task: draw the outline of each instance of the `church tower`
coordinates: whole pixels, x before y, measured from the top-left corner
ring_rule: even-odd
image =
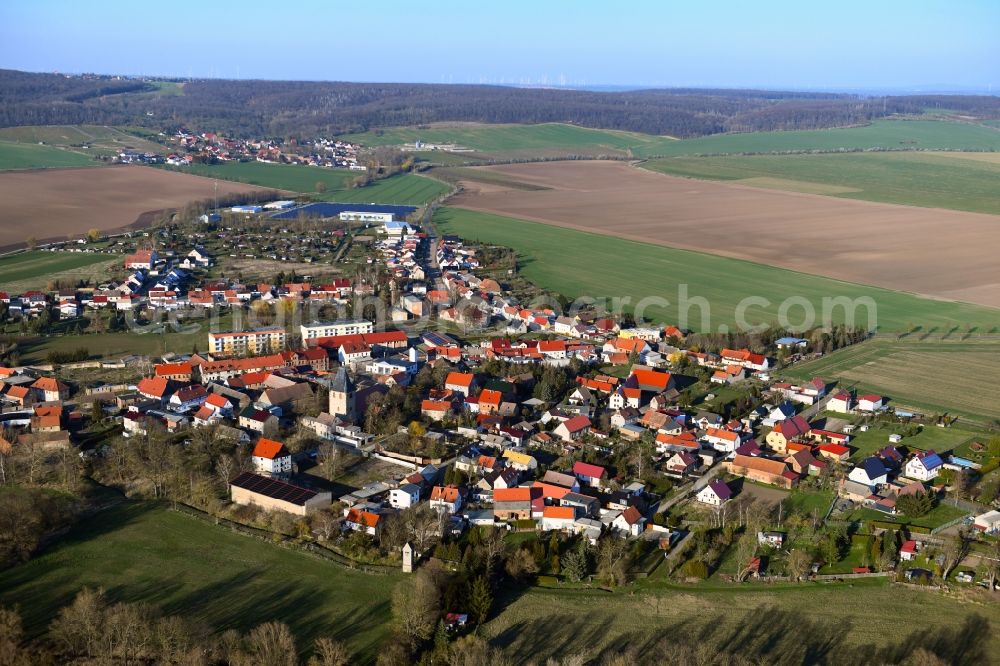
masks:
[[[354,421],[354,386],[345,368],[340,367],[329,386],[329,413],[346,421]]]

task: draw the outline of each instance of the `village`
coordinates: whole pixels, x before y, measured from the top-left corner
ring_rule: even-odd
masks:
[[[165,164],[171,166],[189,166],[193,164],[214,164],[230,162],[251,162],[293,164],[364,171],[366,166],[358,162],[359,145],[337,139],[319,138],[300,142],[258,138],[246,139],[225,136],[212,132],[195,133],[181,126],[170,133],[161,133],[164,144],[163,154],[123,149],[115,156],[115,161],[124,164]]]
[[[2,295],[6,319],[101,317],[104,309],[150,320],[200,309],[214,325],[191,352],[106,359],[52,358],[50,363],[2,368],[0,470],[11,476],[71,453],[99,480],[139,496],[162,497],[168,475],[183,475],[183,462],[167,473],[166,452],[204,445],[223,491],[190,487],[179,501],[236,523],[317,544],[351,561],[412,571],[428,559],[455,564],[472,535],[498,530],[517,543],[538,543],[516,574],[537,573],[574,584],[604,572],[617,584],[653,575],[690,583],[713,576],[732,582],[880,576],[914,583],[995,585],[989,558],[1000,530],[995,470],[1000,461],[1000,443],[984,434],[955,452],[921,446],[962,424],[893,407],[889,398],[827,384],[822,378],[791,383],[780,372],[812,352],[810,339],[772,333],[738,348],[705,348],[705,336],[595,309],[570,313],[523,304],[505,285],[508,273],[491,269],[496,253],[385,210],[342,211],[310,244],[327,259],[353,238],[354,277],[250,283],[222,274],[219,257],[205,249],[263,242],[250,221],[237,233],[237,221],[284,208],[264,205],[258,211],[230,210],[222,223],[208,214],[198,223],[213,230],[178,234],[149,235],[121,240],[123,278],[84,288]],[[591,556],[611,540],[625,547],[617,557]],[[296,236],[291,227],[270,235],[268,248]],[[449,622],[464,622],[469,609],[454,607]]]

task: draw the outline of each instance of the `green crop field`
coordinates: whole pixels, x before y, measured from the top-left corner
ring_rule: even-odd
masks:
[[[654,147],[676,142],[670,138],[631,132],[593,129],[558,123],[547,123],[532,125],[491,125],[470,123],[450,126],[438,125],[427,128],[405,127],[389,128],[341,137],[368,146],[397,145],[419,141],[441,144],[453,143],[466,148],[472,148],[477,152],[453,154],[465,161],[494,157],[498,158],[532,154],[539,155],[603,155],[628,156],[645,146],[645,154],[659,154],[659,149]]]
[[[811,303],[818,322],[822,320],[823,298],[870,297],[877,306],[877,331],[909,330],[914,325],[922,325],[925,331],[943,331],[968,324],[983,333],[1000,327],[1000,310],[961,303],[926,299],[909,294],[833,280],[744,261],[642,243],[457,208],[441,208],[434,218],[443,231],[472,240],[511,247],[518,253],[521,274],[539,286],[568,297],[629,297],[633,306],[646,297],[666,298],[670,305],[646,308],[644,316],[656,320],[680,324],[679,287],[687,284],[688,298],[701,297],[707,299],[711,314],[708,328],[702,325],[702,307],[690,306],[686,325],[692,329],[718,331],[722,324],[733,330],[737,305],[748,296],[762,297],[770,300],[770,306],[747,308],[745,321],[754,324],[776,321],[780,303],[788,297],[803,297]],[[827,308],[835,323],[843,319],[843,308]],[[802,307],[789,310],[789,321],[801,322]],[[867,324],[867,312],[858,308],[856,325]]]
[[[995,186],[1000,179],[1000,155],[992,153],[908,152],[881,152],[876,153],[771,155],[663,158],[642,163],[643,167],[663,173],[704,179],[732,181],[753,186],[880,202],[1000,214],[1000,190]]]
[[[53,146],[13,142],[0,139],[0,170],[71,167],[96,166],[101,164],[88,156]]]
[[[424,205],[450,190],[448,186],[437,180],[413,174],[401,174],[389,178],[376,181],[366,187],[341,190],[334,192],[327,191],[320,196],[324,200],[340,202]]]
[[[10,292],[12,284],[33,281],[43,285],[50,279],[67,278],[86,271],[81,270],[99,264],[105,264],[116,260],[112,255],[91,253],[54,252],[40,251],[24,252],[0,257],[0,287]]]
[[[557,123],[530,125],[489,125],[481,124],[435,125],[427,128],[405,127],[388,128],[342,137],[369,146],[411,144],[417,140],[429,143],[452,143],[477,151],[469,154],[458,154],[465,160],[537,156],[578,155],[606,155],[638,157],[759,153],[858,150],[1000,150],[1000,132],[988,126],[942,120],[878,120],[866,126],[836,129],[724,134],[681,140],[632,132],[592,129]]]
[[[299,650],[308,654],[315,639],[324,636],[345,642],[359,661],[374,662],[378,645],[386,632],[391,589],[398,579],[394,576],[375,576],[343,569],[327,562],[208,524],[192,517],[144,503],[128,503],[100,513],[74,528],[68,536],[32,562],[0,573],[0,605],[19,605],[27,633],[35,635],[44,631],[56,614],[84,586],[104,588],[113,601],[148,602],[167,614],[178,614],[220,632],[232,628],[244,632],[261,623],[278,619],[288,624],[297,637]]]
[[[714,135],[652,145],[634,151],[637,156],[665,156],[822,151],[827,152],[846,150],[948,150],[993,151],[1000,150],[1000,131],[982,125],[935,120],[879,120],[865,126],[846,128]]]
[[[435,180],[414,174],[402,174],[376,181],[365,188],[349,188],[350,184],[360,173],[343,169],[331,169],[298,165],[274,164],[255,162],[230,162],[217,165],[194,165],[176,168],[180,172],[240,182],[306,194],[322,200],[358,203],[389,203],[423,205],[448,190],[447,186]],[[316,192],[317,183],[323,183],[325,191],[321,193]]]
[[[816,377],[840,381],[843,386],[855,386],[859,391],[883,394],[891,398],[891,404],[931,413],[944,411],[979,421],[1000,419],[1000,384],[994,379],[1000,375],[1000,345],[995,341],[959,341],[963,334],[956,331],[953,335],[956,341],[900,340],[876,339],[840,350],[816,360],[794,366],[786,374],[801,379]]]
[[[672,662],[670,644],[685,644],[713,655],[716,650],[731,652],[755,664],[793,664],[906,663],[909,651],[918,646],[934,647],[945,663],[972,665],[989,662],[1000,649],[1000,605],[963,602],[959,597],[889,585],[880,580],[858,580],[847,583],[815,584],[747,584],[739,586],[705,584],[697,586],[665,588],[649,582],[614,592],[572,589],[533,589],[502,599],[505,611],[484,626],[485,635],[511,652],[517,664],[542,663],[545,659],[581,655],[590,663],[602,663],[603,658],[626,656],[626,663],[699,663],[674,654]],[[666,639],[668,647],[656,651],[656,641]]]

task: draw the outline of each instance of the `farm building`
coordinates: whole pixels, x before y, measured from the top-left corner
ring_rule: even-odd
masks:
[[[303,516],[329,505],[331,501],[331,492],[319,492],[245,471],[230,482],[231,501],[238,504],[258,506],[267,510],[279,510]]]

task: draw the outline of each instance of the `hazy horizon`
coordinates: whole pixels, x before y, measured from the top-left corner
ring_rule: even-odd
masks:
[[[59,0],[0,7],[4,39],[0,41],[0,67],[39,72],[112,74],[149,77],[478,84],[588,88],[736,88],[845,92],[988,92],[1000,84],[1000,42],[993,34],[1000,25],[1000,3],[977,0],[963,3],[959,13],[950,3],[937,1],[865,3],[855,0],[826,5],[808,5],[782,0],[764,6],[722,2],[707,8],[672,2],[638,2],[621,11],[601,3],[533,3],[517,0],[495,7],[475,7],[450,0],[418,6],[394,1],[367,7],[305,1],[287,5],[277,17],[273,4],[224,2],[208,4],[179,0],[166,12],[118,1],[81,5]]]

